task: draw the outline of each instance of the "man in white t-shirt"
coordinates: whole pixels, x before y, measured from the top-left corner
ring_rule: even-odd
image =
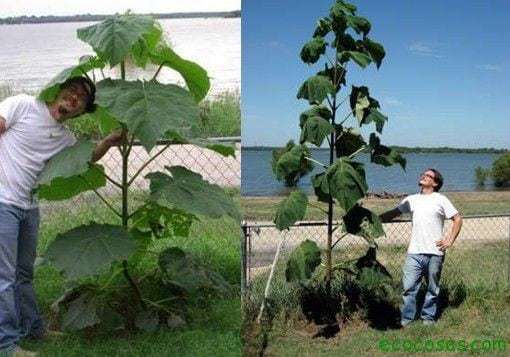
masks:
[[[415,319],[417,311],[416,302],[416,297],[421,285],[422,278],[426,277],[427,289],[420,317],[425,325],[430,325],[435,323],[437,316],[437,309],[439,290],[439,282],[446,249],[452,246],[460,231],[462,224],[462,219],[459,213],[452,204],[447,197],[438,192],[443,184],[443,177],[436,169],[426,169],[419,178],[420,193],[408,196],[394,209],[383,213],[380,217],[383,222],[390,221],[403,213],[410,213],[412,217],[412,234],[403,270],[403,304],[401,310],[401,324],[404,328]],[[443,226],[445,218],[454,220],[450,230],[443,237]]]
[[[94,83],[87,78],[75,77],[62,84],[56,99],[49,104],[34,97],[23,94],[11,97],[0,103],[0,353],[27,355],[31,355],[31,352],[21,350],[17,345],[19,340],[24,337],[42,338],[46,332],[39,314],[32,282],[39,224],[39,212],[36,199],[32,195],[39,175],[49,159],[67,147],[73,145],[76,141],[75,137],[63,123],[67,120],[94,110],[95,90]],[[107,137],[98,144],[93,154],[92,161],[97,161],[113,146],[119,144],[123,137],[120,132],[115,132]]]

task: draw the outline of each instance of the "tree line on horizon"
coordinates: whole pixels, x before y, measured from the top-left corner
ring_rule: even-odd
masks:
[[[475,153],[498,154],[502,154],[510,152],[510,149],[483,148],[463,148],[441,147],[420,147],[392,146],[390,145],[389,147],[401,153]],[[272,150],[283,149],[279,146],[243,146],[242,149],[251,151]],[[327,148],[313,148],[310,150],[327,150]]]
[[[36,16],[35,15],[29,16],[26,15],[0,18],[0,25],[40,23],[76,22],[95,21],[102,21],[111,15],[97,14],[83,14],[81,15],[76,15],[58,16],[54,15]],[[147,14],[159,19],[186,18],[205,18],[216,17],[233,18],[241,16],[241,10],[234,10],[236,11],[218,12],[213,12],[173,13]]]

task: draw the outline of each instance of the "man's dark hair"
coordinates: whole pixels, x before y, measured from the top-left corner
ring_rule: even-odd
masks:
[[[443,185],[443,178],[440,172],[435,169],[431,168],[429,168],[425,171],[430,171],[434,172],[434,180],[437,184],[438,185],[434,187],[434,191],[437,192],[440,190]]]
[[[96,88],[94,83],[89,78],[85,77],[74,77],[67,80],[60,85],[60,90],[69,88],[74,85],[79,85],[84,91],[87,95],[85,101],[85,112],[90,113],[94,112],[96,108],[95,103],[94,105]]]

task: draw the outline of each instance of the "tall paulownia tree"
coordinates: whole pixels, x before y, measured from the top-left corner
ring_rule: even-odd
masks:
[[[190,143],[206,147],[223,155],[234,155],[234,148],[210,143],[194,136],[199,122],[198,104],[207,94],[210,84],[206,71],[196,63],[184,59],[174,52],[164,38],[162,28],[152,17],[129,14],[110,16],[102,22],[77,30],[77,37],[91,46],[96,55],[81,57],[78,64],[59,73],[39,94],[40,99],[50,103],[55,99],[63,82],[72,77],[87,76],[97,82],[96,102],[97,110],[91,115],[104,135],[120,128],[125,134],[125,138],[119,148],[122,159],[122,179],[119,183],[106,174],[103,165],[91,162],[95,144],[83,138],[50,160],[39,178],[38,196],[49,201],[67,199],[85,191],[94,191],[119,219],[118,225],[91,222],[60,234],[49,245],[45,257],[65,275],[72,287],[54,304],[55,310],[61,312],[63,328],[82,329],[102,322],[113,315],[124,315],[126,326],[152,330],[172,311],[165,303],[174,299],[166,295],[156,302],[140,288],[143,278],[133,276],[150,243],[157,239],[172,236],[188,236],[190,225],[201,216],[216,218],[224,216],[240,219],[235,202],[219,186],[208,183],[200,175],[180,166],[167,167],[161,172],[150,173],[146,177],[150,182],[150,194],[144,203],[131,208],[128,204],[135,180],[146,166],[172,145]],[[179,296],[190,294],[200,288],[225,289],[225,282],[216,274],[199,265],[179,248],[173,247],[163,251],[158,258],[157,284]],[[132,145],[137,139],[150,154],[160,139],[165,139],[165,145],[150,157],[135,174],[130,175]],[[104,296],[120,296],[113,283],[117,276],[124,277],[132,293],[130,305],[108,301]],[[151,80],[126,80],[126,62],[143,69],[150,64],[157,68]],[[163,67],[177,71],[185,81],[186,87],[158,82],[157,77]],[[109,182],[118,190],[122,199],[121,210],[117,209],[108,197],[97,191]],[[105,78],[104,71],[106,66],[120,69],[120,78]]]
[[[368,152],[372,163],[386,166],[398,164],[405,170],[406,160],[394,150],[381,144],[380,135],[388,118],[380,112],[380,103],[370,95],[368,87],[351,85],[350,92],[340,99],[340,93],[347,90],[347,69],[350,62],[363,69],[372,64],[379,68],[385,55],[384,47],[369,37],[371,25],[367,19],[358,15],[356,6],[340,0],[332,5],[328,16],[319,19],[312,37],[303,47],[300,54],[301,60],[308,65],[314,65],[323,60],[320,70],[304,81],[297,93],[297,98],[308,101],[310,107],[300,115],[299,124],[301,129],[300,146],[311,144],[319,147],[326,143],[329,149],[329,162],[320,164],[325,170],[311,178],[312,185],[318,200],[327,203],[327,243],[325,249],[325,278],[326,291],[330,294],[332,274],[332,249],[339,240],[349,234],[363,237],[372,248],[376,248],[375,239],[385,234],[378,215],[363,207],[360,201],[368,191],[364,165],[355,158],[364,152]],[[291,254],[286,271],[287,280],[303,282],[310,278],[321,260],[316,258],[321,253],[319,248],[314,242],[306,241]],[[278,230],[285,230],[305,216],[308,199],[303,192],[295,191],[278,206],[275,221]],[[362,126],[371,127],[376,127],[367,140],[358,129]],[[298,166],[297,157],[295,161],[280,162],[281,168]],[[342,105],[347,106],[347,111],[340,117]],[[340,232],[337,241],[333,242],[334,233]],[[314,164],[319,162],[309,157]]]

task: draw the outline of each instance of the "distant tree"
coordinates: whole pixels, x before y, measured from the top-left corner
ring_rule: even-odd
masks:
[[[475,170],[475,181],[476,179],[477,186],[484,186],[485,184],[486,179],[490,176],[491,172],[491,170],[489,169],[485,169],[480,166],[477,166]]]
[[[499,157],[498,159],[494,161],[492,171],[492,178],[493,176],[495,186],[500,187],[506,184],[510,184],[510,153],[506,153]]]

